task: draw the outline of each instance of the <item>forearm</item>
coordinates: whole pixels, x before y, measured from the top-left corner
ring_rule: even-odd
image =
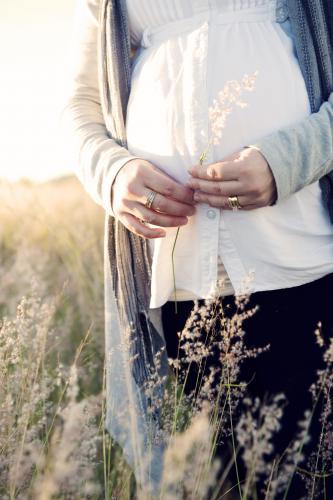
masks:
[[[136,158],[125,148],[116,143],[109,135],[106,129],[100,102],[98,79],[97,54],[98,19],[99,0],[79,0],[76,7],[75,18],[75,27],[70,48],[70,56],[67,61],[68,65],[66,81],[67,85],[67,91],[60,117],[60,125],[64,144],[69,161],[74,171],[86,190],[95,201],[105,209],[108,214],[113,216],[111,194],[111,187],[114,179],[121,167],[130,160]]]
[[[320,110],[294,126],[279,130],[251,144],[259,149],[266,159],[272,171],[277,186],[277,202],[319,179],[333,170],[333,92],[327,101],[321,105]]]
[[[127,149],[120,146],[108,136],[104,124],[98,122],[100,111],[99,105],[94,103],[90,100],[76,94],[62,111],[62,129],[67,150],[67,156],[74,172],[87,192],[97,204],[101,205],[109,215],[114,216],[112,208],[111,190],[112,184],[120,168],[130,160],[135,158]]]

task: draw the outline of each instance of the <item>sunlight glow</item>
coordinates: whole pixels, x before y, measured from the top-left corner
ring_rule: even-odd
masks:
[[[61,107],[63,94],[64,61],[72,31],[75,0],[20,0],[13,2],[0,2],[0,58],[1,62],[0,85],[0,177],[10,180],[17,180],[23,177],[41,181],[69,173],[72,166],[65,165],[62,158],[58,124],[59,111]]]

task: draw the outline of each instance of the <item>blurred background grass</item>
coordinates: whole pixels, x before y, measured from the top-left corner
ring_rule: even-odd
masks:
[[[64,334],[60,351],[64,362],[72,361],[75,350],[87,331],[91,329],[95,355],[98,359],[98,366],[101,367],[104,345],[103,258],[103,231],[104,215],[103,210],[92,201],[75,176],[68,176],[41,183],[35,183],[31,181],[10,182],[2,181],[0,185],[0,243],[1,247],[0,256],[0,308],[1,316],[6,315],[11,316],[15,314],[17,304],[23,295],[29,292],[32,278],[38,283],[38,293],[41,298],[62,294],[62,298],[58,306],[56,317],[62,324]],[[100,386],[103,370],[97,370],[94,374],[95,383]]]
[[[133,481],[131,473],[121,458],[122,452],[111,440],[103,427],[104,319],[103,247],[104,211],[91,200],[76,177],[70,175],[39,183],[27,180],[12,182],[1,180],[0,186],[0,400],[4,403],[0,413],[0,498],[76,498],[130,498],[129,489]],[[76,377],[74,381],[71,375],[74,366]],[[62,419],[57,415],[66,414]]]

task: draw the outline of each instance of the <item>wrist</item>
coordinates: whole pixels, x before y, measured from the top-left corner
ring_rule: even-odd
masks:
[[[258,146],[254,144],[245,145],[243,149],[253,149],[260,153],[260,154],[264,159],[271,173],[274,184],[274,190],[272,198],[272,202],[267,206],[274,206],[277,202],[278,196],[278,192],[274,174],[272,169],[266,157],[263,153],[259,146]]]

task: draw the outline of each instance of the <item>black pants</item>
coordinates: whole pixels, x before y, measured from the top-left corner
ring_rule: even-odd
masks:
[[[333,273],[320,279],[298,287],[253,293],[246,309],[259,305],[259,310],[251,317],[246,319],[243,324],[245,344],[249,347],[259,347],[270,343],[270,349],[255,358],[247,359],[241,367],[241,380],[250,380],[255,375],[247,390],[250,395],[262,397],[284,391],[288,401],[284,409],[284,415],[281,421],[283,427],[276,435],[274,443],[276,452],[281,453],[295,434],[297,421],[301,419],[306,408],[312,408],[311,394],[308,390],[310,384],[316,380],[316,370],[324,366],[323,352],[316,342],[314,332],[319,321],[322,323],[322,334],[328,346],[328,340],[333,334]],[[181,331],[193,307],[193,301],[177,302],[178,313],[175,314],[175,302],[169,301],[162,308],[162,320],[165,333],[168,357],[177,357],[178,341],[177,331]],[[298,483],[297,474],[292,482],[288,499],[306,498],[302,482]],[[224,314],[231,317],[235,312],[234,296],[222,297]],[[327,499],[333,499],[332,475],[326,482]],[[320,432],[318,420],[315,413],[311,431],[314,436]],[[187,391],[194,387],[194,383],[190,376]],[[240,471],[242,471],[242,464],[240,460]],[[192,378],[198,375],[193,372]]]

